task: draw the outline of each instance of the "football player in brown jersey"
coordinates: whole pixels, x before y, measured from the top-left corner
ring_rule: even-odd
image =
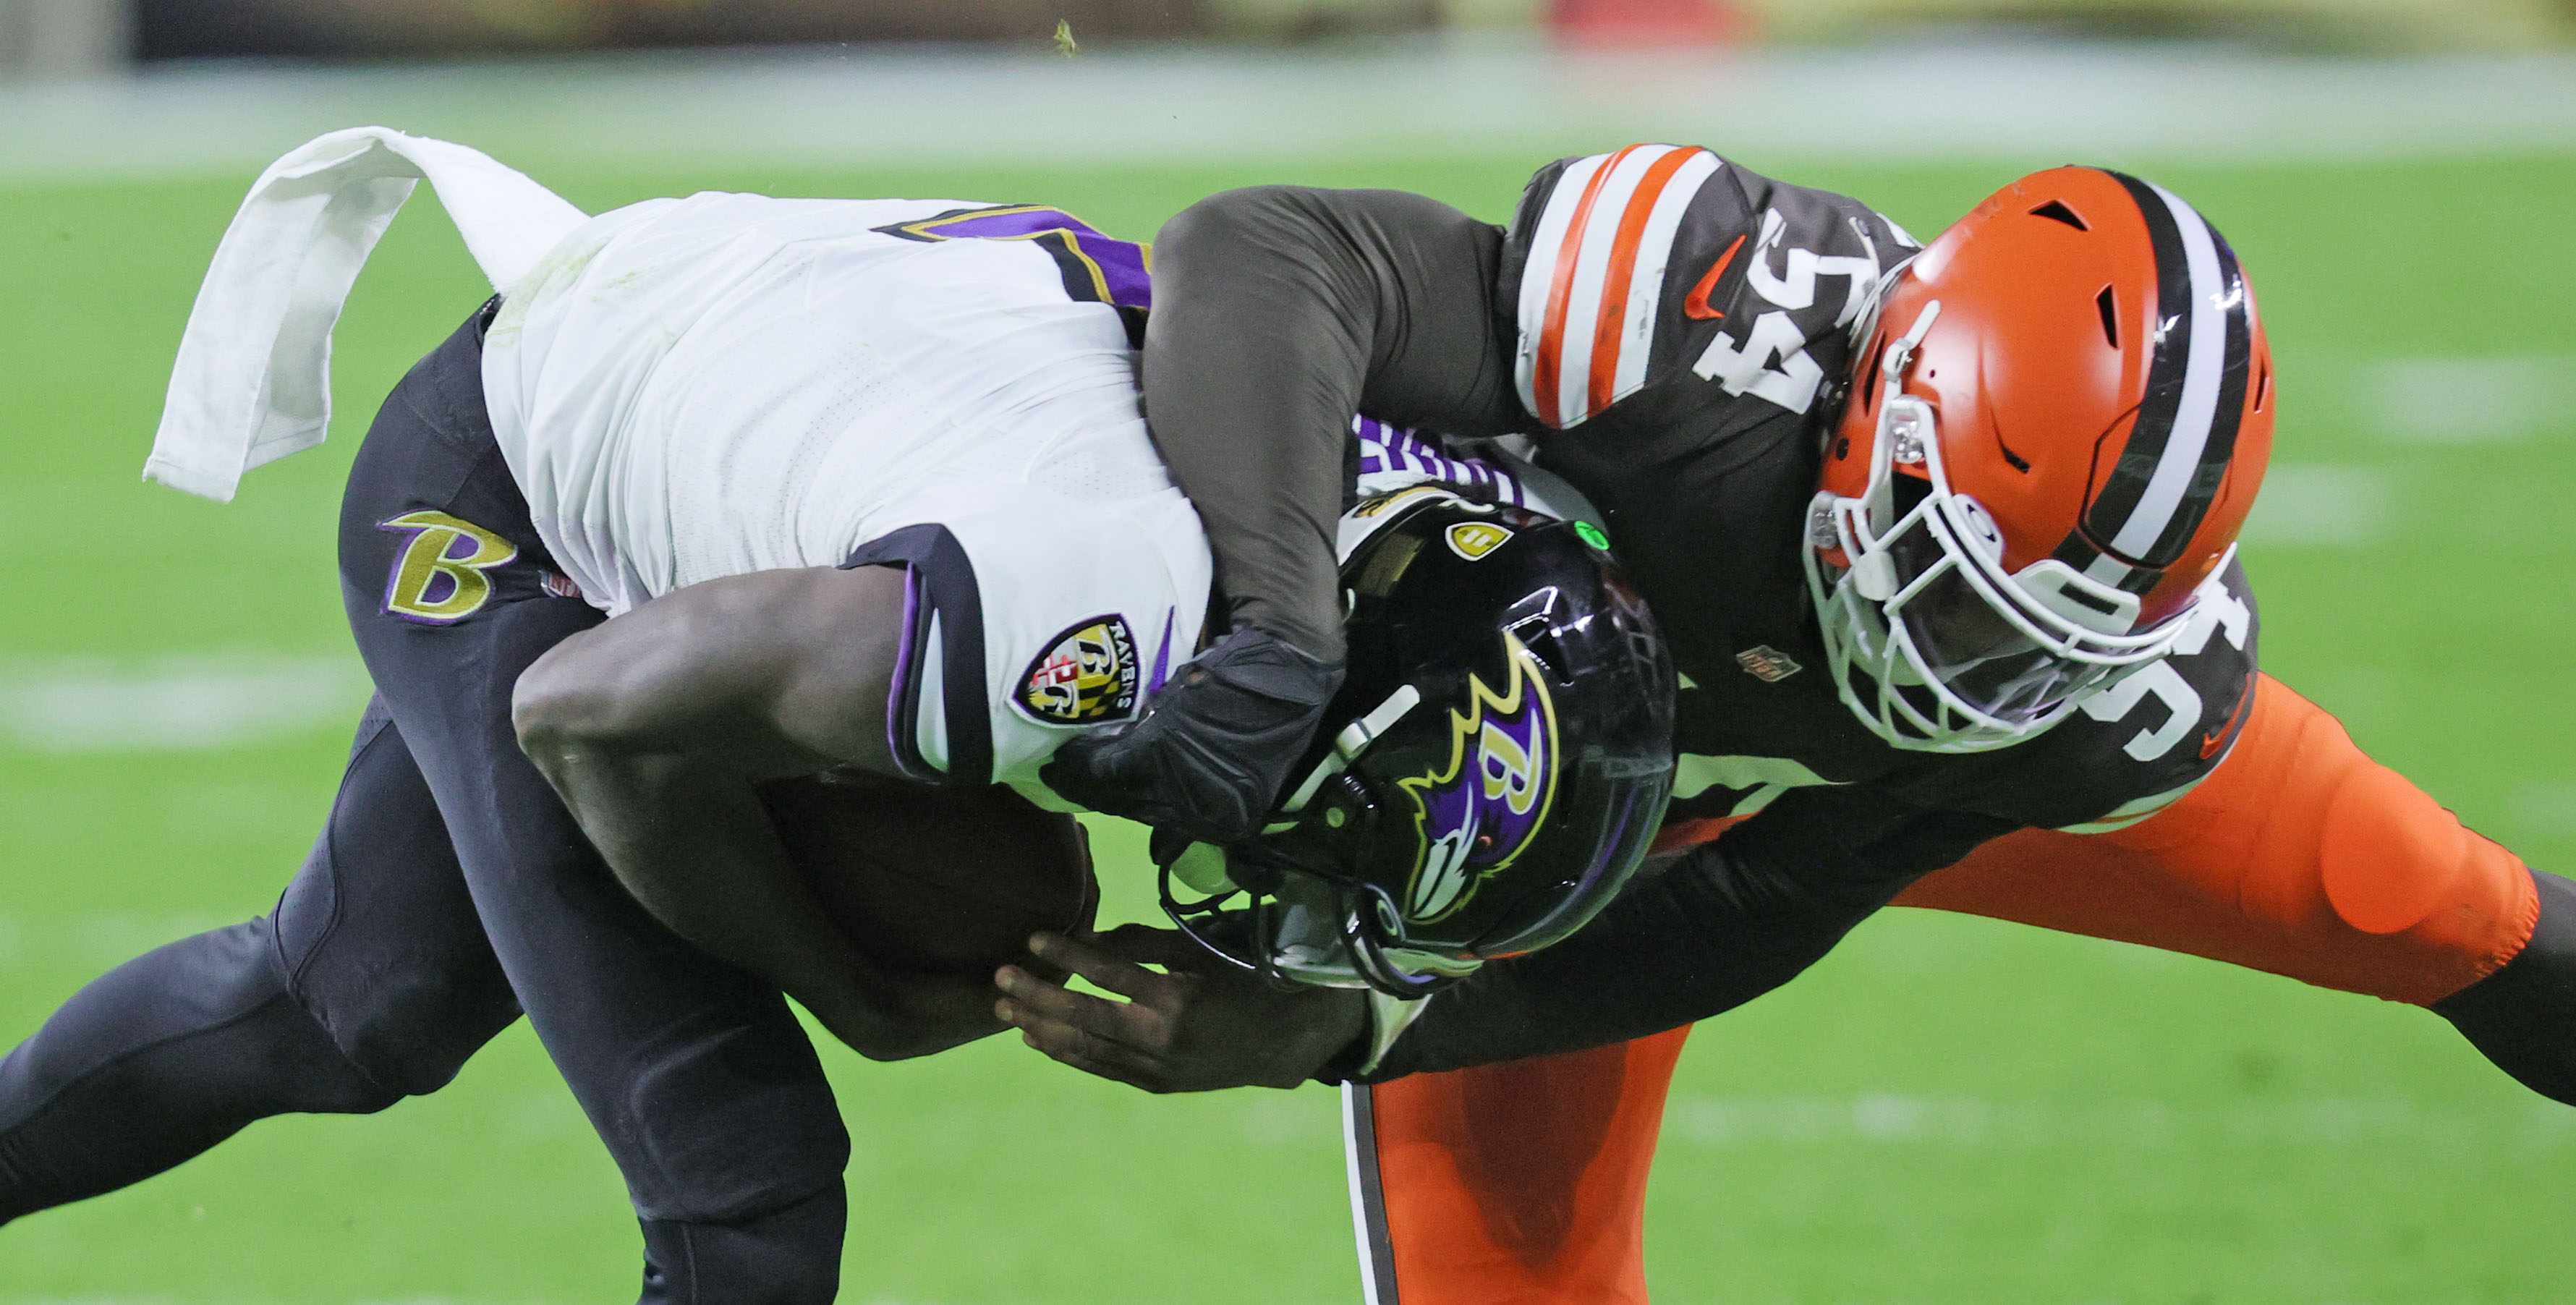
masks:
[[[1317,1076],[1353,1084],[1355,1166],[1376,1299],[1424,1302],[1643,1301],[1638,1220],[1664,1090],[1686,1026],[1787,981],[1890,900],[1963,911],[2184,951],[2435,1009],[2520,1082],[2576,1104],[2576,884],[2539,874],[2357,750],[2335,720],[2256,668],[2256,609],[2233,546],[2267,460],[2275,400],[2254,295],[2225,240],[2182,198],[2132,176],[2080,167],[2035,174],[1999,191],[1927,248],[1856,200],[1770,181],[1702,150],[1647,144],[1543,168],[1506,229],[1411,194],[1266,187],[1212,197],[1164,229],[1144,375],[1156,441],[1207,523],[1236,629],[1213,655],[1297,655],[1329,675],[1339,655],[1329,524],[1342,494],[1342,424],[1354,407],[1460,437],[1531,436],[1538,460],[1593,498],[1670,639],[1683,682],[1676,739],[1681,778],[1664,837],[1676,860],[1561,947],[1485,970],[1410,1012],[1386,1011],[1325,1065],[1224,1063],[1196,1049],[1195,1022],[1260,1017],[1260,995],[1213,973],[1155,977],[1130,962],[1174,953],[1136,936],[1047,950],[1134,1000],[1111,1004],[1007,972],[1005,1014],[1060,1060],[1160,1090]],[[1067,795],[1220,842],[1255,828],[1278,782],[1199,720],[1296,719],[1320,703],[1216,701],[1177,679],[1136,727],[1066,748],[1048,776]]]

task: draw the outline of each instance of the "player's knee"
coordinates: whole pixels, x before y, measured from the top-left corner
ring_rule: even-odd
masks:
[[[649,1065],[632,1067],[620,1100],[624,1117],[602,1125],[626,1170],[638,1207],[654,1219],[739,1226],[764,1211],[781,1210],[840,1182],[851,1152],[849,1134],[814,1049],[782,1002],[770,1018],[714,1034],[667,1040]]]
[[[2452,950],[2491,948],[2515,921],[2501,918],[2527,899],[2520,863],[2501,847],[2472,833],[2449,811],[2402,775],[2370,759],[2328,714],[2274,684],[2264,697],[2269,710],[2263,740],[2239,740],[2240,755],[2211,777],[2209,801],[2197,793],[2180,805],[2218,811],[2250,841],[2241,898],[2259,915],[2276,910],[2294,917],[2320,899],[2340,924],[2367,936],[2432,931]]]
[[[824,1190],[769,1213],[725,1223],[644,1220],[647,1266],[641,1305],[704,1305],[718,1301],[746,1305],[830,1305],[837,1293],[846,1211],[846,1192],[837,1181]]]
[[[2461,878],[2473,872],[2480,842],[2455,816],[2399,774],[2357,755],[2334,789],[2321,823],[2318,837],[2320,885],[2337,915],[2354,928],[2368,934],[2393,934],[2412,928],[2442,907]]]
[[[393,1095],[385,1101],[435,1092],[454,1079],[467,1059],[520,1015],[516,997],[489,953],[423,950],[374,953],[364,965],[315,964],[296,974],[289,987],[306,1012],[326,1031],[343,1056],[369,1080]]]
[[[346,1056],[372,1080],[392,1092],[407,1096],[426,1095],[447,1086],[475,1052],[519,1016],[515,999],[496,971],[489,974],[460,975],[391,973],[383,976],[382,990],[360,1011],[341,1005],[327,1025]]]

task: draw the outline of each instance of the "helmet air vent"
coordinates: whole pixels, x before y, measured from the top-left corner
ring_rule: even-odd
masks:
[[[2115,291],[2111,285],[2106,284],[2097,295],[2096,303],[2106,342],[2115,351],[2120,347],[2117,323],[2117,309]]]
[[[2061,201],[2053,199],[2031,210],[2031,215],[2060,222],[2080,231],[2089,231],[2089,225],[2078,215]]]

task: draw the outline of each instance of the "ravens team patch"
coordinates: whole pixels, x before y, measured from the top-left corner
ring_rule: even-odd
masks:
[[[1013,696],[1017,705],[1032,718],[1047,724],[1082,726],[1127,718],[1137,706],[1140,674],[1134,638],[1122,617],[1112,614],[1086,619],[1057,636],[1023,676]]]

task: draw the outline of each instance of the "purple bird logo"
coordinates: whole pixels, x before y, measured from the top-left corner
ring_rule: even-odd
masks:
[[[1403,904],[1407,919],[1420,923],[1436,922],[1466,907],[1484,880],[1509,865],[1527,846],[1549,812],[1558,778],[1557,725],[1542,666],[1515,635],[1504,633],[1507,681],[1499,692],[1471,673],[1468,710],[1449,712],[1451,750],[1444,766],[1432,773],[1396,781],[1414,804],[1418,841],[1417,861]]]

